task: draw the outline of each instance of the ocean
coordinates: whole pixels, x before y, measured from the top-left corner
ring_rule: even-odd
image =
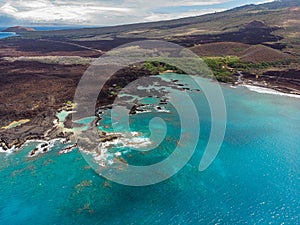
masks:
[[[300,206],[300,138],[300,99],[289,96],[282,96],[275,93],[260,93],[251,91],[246,87],[232,88],[228,85],[222,85],[227,111],[227,128],[223,144],[217,157],[209,168],[201,172],[197,169],[208,141],[211,129],[210,109],[203,92],[190,92],[191,96],[198,99],[195,105],[199,113],[201,130],[195,153],[183,169],[174,176],[158,184],[142,187],[125,186],[107,180],[96,173],[84,159],[78,149],[66,154],[57,154],[63,145],[57,142],[50,152],[32,158],[28,157],[29,152],[36,147],[36,143],[29,143],[18,151],[10,154],[0,153],[0,224],[116,224],[281,224],[299,224]],[[132,130],[143,133],[145,139],[150,136],[147,124],[154,117],[159,117],[167,121],[167,139],[150,154],[136,154],[127,146],[115,146],[107,150],[114,152],[120,151],[127,163],[138,165],[153,164],[169,156],[180,134],[180,123],[175,108],[165,104],[165,112],[152,110],[131,116]],[[99,126],[109,132],[112,121],[107,110]],[[172,78],[183,84],[188,83],[185,75],[172,74]],[[153,97],[142,98],[144,104],[157,104]],[[169,79],[170,75],[160,75],[164,79]],[[185,107],[186,102],[176,102]]]
[[[43,31],[60,30],[65,30],[76,29],[89,28],[93,28],[91,27],[87,27],[79,26],[73,27],[75,26],[45,26],[41,27],[31,27],[38,31]],[[2,39],[10,37],[17,36],[16,33],[12,32],[0,32],[0,39]],[[0,27],[0,31],[1,31],[7,28],[8,27]]]
[[[17,36],[16,33],[12,32],[0,32],[0,39],[2,39],[10,37]]]

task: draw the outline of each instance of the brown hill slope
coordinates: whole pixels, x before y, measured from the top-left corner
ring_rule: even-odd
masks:
[[[241,59],[241,61],[246,62],[255,63],[270,62],[283,61],[287,60],[294,59],[294,57],[290,55],[263,45],[254,45],[245,50],[239,54]]]
[[[211,43],[207,44],[197,45],[191,48],[190,49],[195,53],[200,56],[219,56],[236,55],[238,56],[239,54],[250,47],[250,45],[241,43],[229,42],[220,42],[216,43]]]
[[[295,57],[280,51],[267,46],[261,45],[250,45],[241,43],[227,42],[221,42],[217,43],[213,43],[198,45],[190,48],[193,52],[202,57],[209,56],[229,56],[227,55],[233,56],[239,56],[242,62],[253,63],[274,62],[290,60],[295,59]]]

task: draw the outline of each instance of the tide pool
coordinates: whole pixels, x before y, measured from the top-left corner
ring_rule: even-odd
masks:
[[[0,154],[0,224],[149,224],[293,224],[299,224],[300,206],[300,99],[282,96],[252,92],[244,87],[231,88],[226,85],[222,86],[226,103],[228,118],[225,139],[218,156],[211,166],[203,172],[199,172],[198,166],[208,141],[211,128],[210,110],[204,94],[200,92],[191,92],[190,95],[198,99],[195,104],[198,109],[201,127],[200,136],[195,154],[186,166],[172,178],[156,185],[144,187],[129,187],[110,182],[97,174],[83,158],[78,150],[62,155],[58,153],[62,146],[58,142],[50,152],[34,158],[27,158],[28,153],[35,147],[35,143],[29,143],[17,152],[10,154]],[[140,132],[147,138],[149,134],[148,123],[155,115],[165,119],[168,128],[167,139],[150,154],[124,154],[124,159],[135,165],[152,164],[167,157],[173,150],[179,135],[180,124],[175,109],[168,105],[164,105],[171,113],[164,113],[156,111],[142,113],[131,116],[132,131]],[[112,122],[106,111],[99,126],[111,132]],[[178,79],[179,83],[190,85],[184,75],[173,74],[172,79]],[[130,148],[117,146],[110,151],[131,152]],[[141,103],[156,104],[155,98],[143,98]],[[168,80],[168,75],[161,75],[164,79]],[[92,120],[87,118],[86,124]]]

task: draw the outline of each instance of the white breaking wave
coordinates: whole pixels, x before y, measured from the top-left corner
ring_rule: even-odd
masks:
[[[26,142],[25,144],[27,143],[34,142],[41,143],[37,145],[36,150],[32,150],[28,155],[28,157],[34,157],[40,154],[43,154],[48,152],[52,150],[55,145],[56,142],[58,142],[62,143],[66,141],[66,139],[61,138],[57,138],[49,141],[41,140],[31,140]]]
[[[130,132],[128,135],[128,133],[119,137],[116,139],[109,141],[101,143],[99,143],[98,149],[98,153],[94,153],[93,156],[95,160],[100,166],[105,167],[106,167],[113,164],[114,162],[114,158],[116,157],[120,157],[124,154],[128,153],[128,151],[112,153],[108,152],[111,147],[119,147],[123,148],[126,147],[136,149],[142,149],[152,145],[150,138],[143,137],[140,133],[136,132]]]
[[[41,140],[27,140],[21,147],[17,148],[16,146],[12,146],[12,147],[6,150],[2,149],[4,148],[0,146],[0,153],[3,153],[10,154],[17,151],[27,144],[32,143],[39,143],[37,147],[38,149],[41,145],[46,144],[47,144],[48,147],[51,148],[53,147],[55,142],[59,141],[59,142],[63,143],[66,139],[61,138],[57,138],[49,141]],[[40,148],[38,152],[37,150],[37,153],[40,153],[40,149],[41,150]],[[33,156],[28,156],[31,157]]]
[[[1,147],[0,148],[0,153],[4,153],[9,154],[14,153],[12,152],[16,151],[16,147],[14,145],[12,148],[5,150]]]
[[[129,140],[128,139],[123,141],[124,146],[126,147],[139,149],[140,148],[144,148],[152,144],[152,143],[149,138],[141,137],[135,137]]]
[[[245,87],[251,91],[257,92],[258,93],[267,94],[271,94],[275,95],[291,97],[296,98],[300,98],[300,95],[293,94],[289,94],[281,92],[271,89],[257,86],[247,85],[240,85],[244,87]]]

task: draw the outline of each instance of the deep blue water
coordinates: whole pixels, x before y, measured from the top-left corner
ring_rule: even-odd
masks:
[[[11,37],[16,36],[16,34],[12,32],[0,32],[0,39]]]
[[[91,28],[91,27],[75,26],[77,27],[71,26],[45,26],[41,27],[31,27],[38,31],[44,31],[59,30],[63,30],[78,29],[87,28]],[[12,32],[0,32],[0,39],[16,36],[16,34]],[[0,27],[0,31],[1,31],[7,28],[8,27]]]
[[[228,116],[226,136],[218,157],[208,169],[199,173],[198,165],[206,145],[210,130],[209,109],[203,93],[192,93],[200,96],[200,101],[196,103],[201,119],[201,133],[196,153],[183,170],[170,179],[162,183],[146,187],[128,187],[107,181],[92,170],[77,150],[67,154],[59,155],[60,144],[48,153],[32,159],[27,157],[28,152],[36,146],[31,143],[18,152],[9,155],[1,154],[0,174],[1,178],[0,189],[0,224],[189,224],[299,224],[300,206],[300,138],[300,99],[252,92],[243,87],[233,89],[227,86],[223,86]],[[147,133],[146,124],[153,113],[143,113],[132,117],[134,129]],[[170,136],[175,138],[178,132],[176,121],[170,124]],[[169,116],[162,113],[161,117],[177,117],[173,111]],[[101,125],[109,125],[109,119],[104,119]],[[173,139],[168,139],[170,149]],[[179,76],[177,78],[184,81],[185,77]],[[138,163],[133,158],[131,163]]]
[[[94,27],[84,26],[40,26],[42,27],[38,26],[39,27],[33,26],[26,26],[24,27],[29,27],[33,28],[38,31],[43,31],[60,30],[64,30],[75,29],[88,28],[92,28]],[[0,27],[0,30],[3,30],[7,28],[8,27]]]

